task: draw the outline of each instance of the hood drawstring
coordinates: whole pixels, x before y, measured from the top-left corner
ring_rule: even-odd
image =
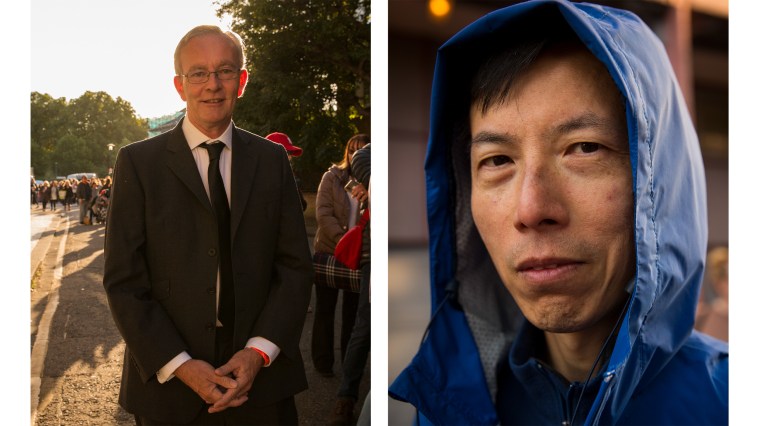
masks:
[[[453,277],[447,284],[444,290],[445,296],[433,312],[422,336],[418,349],[419,350],[427,337],[429,330],[433,321],[441,309],[446,303],[446,302],[450,300],[455,309],[461,310],[461,306],[458,301],[458,292],[459,282]]]
[[[620,325],[625,313],[628,309],[631,299],[632,292],[629,291],[629,295],[625,303],[622,308],[615,325],[606,339],[598,355],[595,360],[581,389],[580,395],[573,411],[570,421],[569,426],[572,426],[579,408],[583,395],[596,367],[599,363],[606,352],[609,344],[618,333]],[[630,283],[634,283],[633,279]]]

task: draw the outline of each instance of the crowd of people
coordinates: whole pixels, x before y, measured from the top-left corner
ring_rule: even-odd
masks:
[[[75,178],[39,182],[31,177],[31,189],[30,196],[31,206],[36,209],[41,208],[43,212],[47,211],[54,212],[60,207],[60,211],[64,212],[71,211],[71,206],[75,204],[79,205],[79,224],[105,224],[111,185],[111,177],[89,179],[82,175],[79,179]]]

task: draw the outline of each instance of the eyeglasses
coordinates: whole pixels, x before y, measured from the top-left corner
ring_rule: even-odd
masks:
[[[189,82],[193,84],[197,84],[206,83],[209,79],[211,74],[216,74],[217,78],[221,80],[232,80],[236,78],[239,74],[241,70],[237,70],[229,68],[223,68],[216,71],[211,72],[205,71],[194,71],[190,73],[181,75],[187,78]]]

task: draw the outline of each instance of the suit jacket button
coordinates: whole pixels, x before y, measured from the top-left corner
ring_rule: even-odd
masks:
[[[211,287],[207,289],[208,294],[212,295],[216,293],[216,289],[215,287]]]
[[[212,323],[207,323],[206,326],[206,330],[209,331],[215,331],[215,325]]]
[[[212,248],[208,250],[208,255],[212,257],[216,255],[216,250],[213,248]]]

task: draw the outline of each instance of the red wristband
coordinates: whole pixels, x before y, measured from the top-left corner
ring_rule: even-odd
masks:
[[[268,366],[270,363],[270,359],[268,355],[263,351],[259,349],[252,346],[247,347],[257,352],[260,356],[261,355],[264,360],[264,366]]]

